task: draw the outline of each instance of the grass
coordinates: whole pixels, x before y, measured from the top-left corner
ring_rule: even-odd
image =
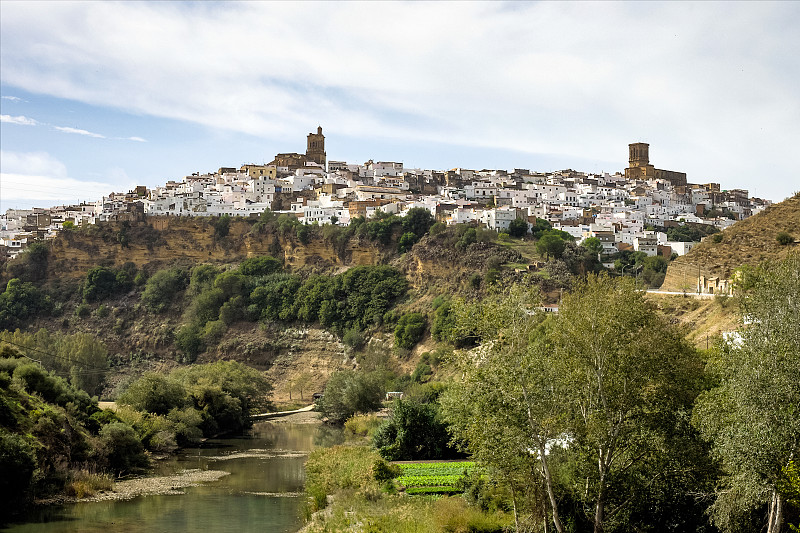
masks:
[[[375,414],[365,414],[361,415],[355,415],[347,420],[344,425],[344,430],[347,435],[358,437],[372,437],[375,432],[384,421],[376,416]]]
[[[72,472],[71,478],[67,483],[65,487],[65,492],[68,496],[80,499],[94,496],[98,492],[107,491],[112,489],[113,483],[109,475],[92,473],[85,470]]]

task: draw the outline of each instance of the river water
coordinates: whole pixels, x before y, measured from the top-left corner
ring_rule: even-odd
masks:
[[[221,470],[231,473],[216,481],[182,489],[184,494],[140,496],[128,501],[87,502],[37,508],[27,518],[27,523],[13,525],[4,531],[19,533],[180,533],[184,532],[287,533],[297,531],[302,525],[303,488],[306,453],[318,447],[329,446],[341,440],[341,434],[326,427],[311,424],[267,423],[262,422],[255,425],[250,434],[242,437],[207,441],[202,448],[188,449],[157,465],[155,475],[168,475],[188,469]]]

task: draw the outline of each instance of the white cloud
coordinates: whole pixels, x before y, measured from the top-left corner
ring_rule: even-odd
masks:
[[[0,149],[0,187],[3,205],[14,205],[21,200],[34,202],[34,206],[45,206],[57,204],[97,200],[115,190],[130,190],[133,186],[132,182],[126,174],[118,169],[108,170],[108,181],[86,180],[77,179],[69,176],[66,166],[59,160],[44,152],[16,152]]]
[[[796,99],[800,52],[798,3],[444,3],[128,3],[7,3],[1,23],[4,37],[0,66],[4,83],[28,90],[135,113],[175,119],[272,138],[284,138],[319,124],[342,135],[428,141],[617,161],[624,167],[628,142],[649,141],[655,165],[689,172],[690,179],[722,181],[732,174],[748,179],[768,161],[779,174],[793,172],[788,155],[800,144],[800,100]],[[243,32],[242,21],[250,28],[270,28]]]
[[[23,116],[13,116],[2,114],[4,115],[0,115],[0,122],[21,125],[28,125],[33,126],[39,124],[36,120]]]
[[[147,140],[141,137],[135,136],[130,137],[124,138],[124,140],[128,140],[138,142],[147,142]]]
[[[106,138],[105,136],[100,134],[91,132],[86,130],[69,127],[54,126],[54,129],[58,131],[86,136],[94,138],[99,138],[103,139]]]
[[[3,99],[15,102],[19,102],[24,101],[20,98],[15,96],[0,96],[0,99]]]

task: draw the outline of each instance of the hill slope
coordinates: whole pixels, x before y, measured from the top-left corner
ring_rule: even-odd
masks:
[[[687,254],[678,258],[670,264],[661,290],[680,291],[686,289],[695,291],[698,274],[708,277],[714,276],[729,279],[735,269],[743,265],[755,265],[765,260],[783,259],[790,251],[798,248],[798,243],[783,246],[777,242],[776,237],[779,232],[787,232],[797,239],[800,235],[800,193],[792,197],[770,207],[758,214],[735,224],[721,233],[722,238],[721,242],[713,242],[713,236],[706,239]]]

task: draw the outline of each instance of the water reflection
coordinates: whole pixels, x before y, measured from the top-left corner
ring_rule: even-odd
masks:
[[[185,495],[159,495],[139,497],[129,501],[113,501],[44,507],[27,516],[28,523],[15,525],[4,531],[19,533],[35,532],[48,533],[84,532],[89,533],[146,533],[155,532],[174,533],[204,531],[241,533],[288,532],[297,531],[302,524],[299,517],[302,500],[305,455],[300,453],[341,442],[341,432],[313,425],[273,424],[264,422],[256,425],[249,436],[209,441],[201,448],[188,449],[157,466],[157,474],[164,475],[191,468],[222,470],[232,473],[219,481],[185,489]]]

